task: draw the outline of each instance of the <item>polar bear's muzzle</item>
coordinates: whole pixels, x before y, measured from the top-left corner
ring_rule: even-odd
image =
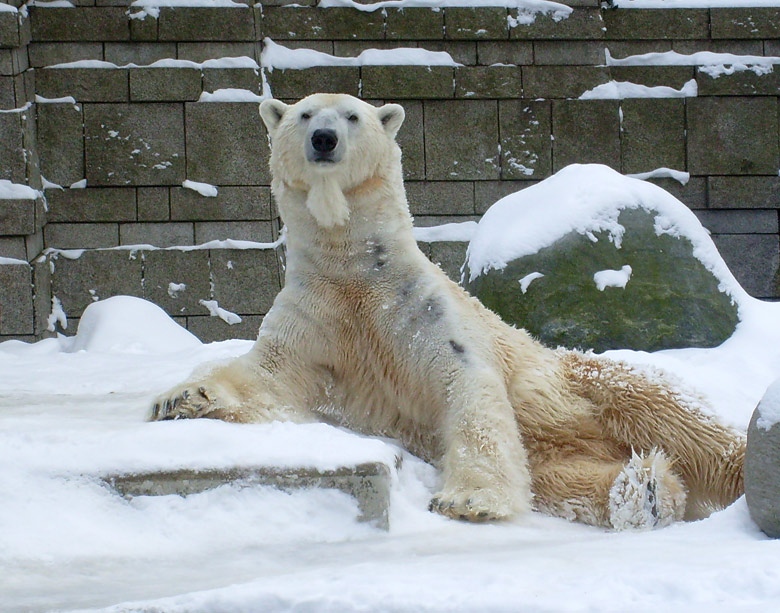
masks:
[[[339,139],[336,130],[329,128],[321,128],[313,131],[307,143],[307,158],[309,162],[327,164],[337,163],[341,160],[342,156],[339,146]]]

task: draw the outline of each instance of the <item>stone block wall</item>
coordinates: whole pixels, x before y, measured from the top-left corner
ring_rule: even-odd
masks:
[[[18,10],[0,11],[0,178],[37,191],[31,200],[0,200],[0,338],[35,338],[62,324],[49,316],[56,296],[72,331],[88,302],[119,293],[142,296],[156,302],[204,340],[252,336],[284,278],[279,254],[267,246],[279,238],[279,221],[270,196],[267,139],[257,113],[257,102],[264,94],[291,101],[316,91],[346,92],[374,102],[400,102],[408,113],[400,135],[410,205],[418,226],[477,219],[497,198],[537,182],[571,163],[602,162],[624,173],[646,173],[662,167],[690,173],[688,182],[652,178],[692,208],[711,232],[726,261],[750,294],[767,299],[780,298],[780,126],[780,64],[772,70],[728,70],[716,78],[705,66],[626,65],[618,60],[647,53],[705,51],[779,57],[780,8],[643,10],[601,8],[597,0],[570,0],[572,14],[526,12],[507,8],[320,8],[314,0],[298,2],[238,0],[230,6],[134,7],[129,0],[72,0],[73,8],[5,4]],[[273,60],[273,45],[356,59],[365,50],[407,48],[448,54],[446,65],[397,65],[391,61],[285,69]],[[668,89],[662,98],[579,99],[584,93],[615,81]],[[425,243],[422,249],[456,278],[463,260],[465,243]],[[232,325],[209,314],[212,301],[243,320]],[[215,198],[181,186],[187,180],[216,186]]]

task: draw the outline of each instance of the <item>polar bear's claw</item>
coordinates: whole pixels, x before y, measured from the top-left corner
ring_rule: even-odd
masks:
[[[179,391],[174,391],[158,399],[152,406],[151,421],[173,420],[187,418],[195,418],[203,416],[214,409],[214,398],[203,385],[196,388],[185,388]]]
[[[494,495],[484,490],[477,490],[472,492],[457,492],[450,496],[443,494],[436,495],[429,504],[429,511],[436,512],[450,518],[478,522],[503,519],[511,514],[510,510],[502,504],[497,502]]]

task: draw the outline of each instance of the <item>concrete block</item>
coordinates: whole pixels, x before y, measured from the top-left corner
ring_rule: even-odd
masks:
[[[702,225],[713,234],[778,234],[778,215],[776,210],[744,210],[700,210],[694,211]]]
[[[780,243],[777,235],[726,234],[728,235],[713,235],[713,239],[721,255],[725,260],[731,271],[746,291],[751,295],[758,298],[780,298],[780,288],[777,283],[780,278]]]
[[[0,167],[0,179],[5,179],[16,183],[25,184],[27,175],[24,148],[24,135],[21,114],[13,112],[11,113],[0,113],[0,159],[2,163]]]
[[[721,174],[776,174],[780,164],[780,152],[778,148],[778,118],[777,103],[774,98],[729,97],[725,98],[693,98],[688,101],[688,170],[694,175]]]
[[[534,56],[533,43],[529,41],[481,41],[477,43],[477,64],[488,66],[495,64],[521,65],[528,64],[532,64],[534,60]]]
[[[613,80],[634,83],[650,87],[663,86],[671,87],[679,90],[686,83],[695,77],[695,68],[690,66],[610,66],[609,71]]]
[[[522,66],[524,94],[525,98],[577,98],[590,89],[610,81],[609,70],[605,67],[549,66]]]
[[[170,212],[169,193],[169,188],[165,187],[141,187],[137,189],[136,197],[137,201],[137,215],[138,221],[165,221],[171,218]]]
[[[24,261],[17,264],[6,264],[0,263],[0,286],[3,290],[0,294],[0,334],[7,335],[24,335],[33,333],[33,295],[31,269],[30,265]]]
[[[413,215],[470,215],[474,213],[474,186],[472,182],[456,181],[437,182],[429,181],[427,182],[407,182],[405,186],[410,210]]]
[[[38,136],[37,149],[40,160],[40,171],[50,181],[66,187],[85,178],[84,155],[83,119],[82,105],[50,103],[36,105],[37,115],[37,132]]]
[[[193,223],[182,222],[154,223],[149,222],[145,223],[126,223],[119,226],[120,245],[151,245],[161,248],[194,244]]]
[[[539,182],[534,180],[524,181],[482,181],[474,183],[475,191],[475,213],[482,216],[489,208],[499,200],[504,197],[519,191]]]
[[[215,185],[266,185],[270,183],[270,172],[268,168],[269,153],[266,134],[257,110],[257,104],[249,103],[186,103],[187,160],[187,176]]]
[[[770,56],[780,56],[780,40],[768,40],[763,42],[764,54]]]
[[[273,227],[270,221],[208,221],[208,222],[195,222],[195,244],[201,244],[216,240],[220,241],[228,239],[266,243],[274,242]]]
[[[18,13],[4,11],[0,13],[0,48],[11,48],[19,46],[21,42]]]
[[[0,235],[0,257],[24,260],[27,260],[25,238],[22,236],[4,236]]]
[[[9,110],[17,108],[15,92],[14,78],[10,76],[0,76],[0,110]]]
[[[275,487],[286,491],[307,488],[337,489],[355,497],[360,511],[359,521],[371,523],[385,530],[389,529],[389,517],[391,468],[382,462],[370,462],[325,471],[304,467],[290,468],[263,467],[218,469],[198,471],[184,470],[111,477],[108,481],[110,485],[125,496],[175,495],[184,496],[203,491],[236,481],[249,485],[262,485]]]
[[[122,7],[79,7],[76,11],[70,8],[32,7],[30,10],[33,39],[37,42],[58,41],[98,42],[130,40],[130,22],[135,20],[130,20],[126,14],[126,9]]]
[[[49,257],[53,264],[52,283],[52,295],[59,299],[68,318],[81,316],[84,309],[95,300],[120,295],[143,297],[143,275],[142,271],[143,255],[137,251],[125,250],[87,250],[74,258],[68,257],[64,254],[50,254]]]
[[[522,84],[521,69],[516,66],[464,66],[455,69],[455,97],[462,98],[522,98]]]
[[[144,297],[158,305],[172,316],[187,315],[199,315],[203,313],[203,307],[199,304],[199,300],[207,300],[211,299],[210,286],[209,259],[207,250],[197,250],[185,251],[172,249],[144,250]]]
[[[709,191],[709,206],[713,208],[757,208],[776,209],[780,208],[780,178],[776,176],[713,176],[707,178]]]
[[[311,94],[320,92],[333,93],[345,93],[355,96],[359,96],[360,84],[360,67],[335,66],[333,67],[318,67],[296,70],[284,70],[276,69],[265,74],[274,97],[284,99],[299,99]]]
[[[133,188],[89,188],[83,189],[47,190],[47,197],[49,205],[48,221],[57,223],[62,222],[119,222],[136,221],[136,194]]]
[[[534,54],[534,63],[540,65],[604,65],[605,59],[604,42],[594,41],[551,40],[553,41],[537,41],[533,42]]]
[[[685,104],[683,99],[629,99],[621,102],[622,118],[620,137],[622,160],[622,173],[641,173],[664,167],[680,170],[684,170],[686,166],[685,135]]]
[[[453,85],[454,75],[452,67],[444,66],[365,66],[361,68],[362,82],[362,96],[369,98],[421,99],[440,98],[452,98],[454,91]]]
[[[258,60],[255,42],[218,42],[200,41],[198,42],[176,42],[177,54],[176,58],[201,63],[210,59],[229,57],[247,57]]]
[[[404,123],[396,137],[396,140],[402,151],[403,176],[405,180],[421,180],[425,178],[424,128],[423,119],[423,101],[405,100],[401,102],[405,110],[405,118]],[[387,102],[396,102],[394,99]]]
[[[136,68],[129,71],[130,100],[135,101],[193,101],[198,99],[201,93],[201,70],[194,68]]]
[[[209,92],[228,88],[249,90],[259,94],[262,90],[262,77],[257,69],[247,68],[203,68],[203,90]]]
[[[210,253],[211,271],[213,283],[213,298],[217,300],[221,307],[238,314],[264,314],[268,312],[276,295],[281,288],[278,258],[274,249],[248,249],[244,250],[228,249],[211,249]]]
[[[732,8],[714,8],[710,10],[711,18],[712,39],[724,38],[731,39],[780,39],[780,7],[734,7]]]
[[[0,199],[0,235],[26,235],[34,233],[36,228],[35,219],[35,200],[21,199]]]
[[[45,257],[38,258],[32,263],[33,297],[34,332],[39,338],[52,335],[48,330],[48,318],[52,310],[51,271],[49,263]]]
[[[159,28],[158,19],[148,17],[144,19],[130,19],[130,40],[135,41],[150,42],[154,42],[158,40],[158,32]]]
[[[122,102],[128,100],[128,70],[124,69],[102,68],[41,68],[36,71],[36,83],[37,93],[46,98],[58,98],[72,95],[78,102]]]
[[[582,101],[578,100],[554,100],[552,108],[552,121],[554,138],[553,145],[553,171],[555,172],[572,163],[599,163],[608,165],[616,170],[620,169],[619,101],[609,100]]]
[[[524,15],[518,15],[518,10],[509,10],[509,38],[529,40],[538,39],[585,40],[600,40],[605,38],[604,25],[600,11],[596,8],[582,8],[572,12],[567,18],[557,20],[552,14],[537,14],[533,22],[524,24]]]
[[[552,174],[552,144],[550,136],[552,131],[551,118],[551,103],[546,101],[516,100],[501,100],[499,104],[499,130],[501,137],[501,179],[540,179]]]
[[[244,315],[240,316],[242,321],[231,325],[219,318],[208,315],[192,316],[187,316],[187,329],[198,337],[202,342],[207,343],[236,339],[253,340],[257,338],[259,329],[263,319],[261,315]],[[200,312],[207,311],[203,306],[199,305]]]
[[[131,63],[141,66],[147,65],[162,59],[173,58],[177,57],[176,43],[142,42],[109,42],[104,45],[105,60],[121,66]]]
[[[726,96],[730,95],[745,96],[763,95],[768,96],[777,96],[780,92],[780,72],[775,71],[759,75],[750,70],[721,75],[714,77],[708,74],[706,69],[696,68],[696,78],[700,96]]]
[[[23,47],[12,49],[11,54],[12,66],[14,73],[18,74],[24,72],[30,67],[27,49]]]
[[[498,127],[498,106],[496,101],[480,100],[467,101],[459,100],[450,101],[426,101],[424,106],[425,128],[426,176],[428,180],[481,180],[498,179],[500,171]],[[467,135],[464,131],[464,126],[468,126]],[[452,121],[455,116],[459,121]]]
[[[0,75],[7,76],[11,76],[15,74],[13,63],[12,54],[12,50],[8,49],[0,49]]]
[[[448,53],[456,63],[467,65],[473,65],[477,64],[477,47],[478,43],[475,41],[442,40],[444,41],[424,41],[423,47],[430,51],[440,51]]]
[[[158,22],[158,40],[166,41],[254,41],[255,37],[253,16],[248,6],[222,7],[193,6],[187,7],[162,7],[160,10]]]
[[[381,11],[369,12],[358,11],[351,8],[320,8],[270,7],[263,8],[262,34],[274,40],[287,40],[291,39],[308,40],[384,40],[384,20]]]
[[[57,43],[33,42],[28,46],[29,61],[32,67],[38,68],[61,63],[75,62],[81,60],[104,60],[103,44],[95,42],[91,43],[74,42],[70,43]],[[122,65],[127,62],[114,62]],[[121,44],[119,43],[107,43],[111,44]]]
[[[707,179],[704,177],[690,177],[689,181],[684,185],[673,179],[666,178],[662,179],[650,179],[649,181],[661,187],[682,202],[691,209],[704,209],[708,207]]]
[[[445,36],[449,39],[484,40],[507,40],[508,34],[507,9],[502,7],[446,7],[444,11],[445,23]]]
[[[433,242],[429,244],[430,253],[428,256],[431,261],[439,266],[447,275],[452,280],[457,283],[460,283],[463,268],[466,258],[466,251],[468,247],[468,242],[451,242]]]
[[[708,51],[718,53],[729,53],[737,55],[763,55],[765,54],[764,45],[761,40],[735,40],[719,39],[713,40],[710,39],[706,40],[680,40],[672,41],[672,50],[682,54],[691,54],[701,51]],[[770,53],[766,53],[766,55],[773,55]]]
[[[36,228],[35,233],[24,236],[24,240],[26,251],[26,259],[31,262],[36,258],[41,255],[44,249],[44,237],[43,226]]]
[[[91,249],[116,247],[119,243],[119,236],[118,225],[114,223],[48,223],[44,229],[45,244],[47,248],[64,249]]]
[[[443,39],[444,35],[444,10],[435,11],[429,8],[411,8],[386,8],[386,39],[415,41]]]
[[[620,39],[634,40],[639,39],[709,39],[709,11],[705,9],[684,9],[666,10],[644,9],[632,9],[630,10],[620,10],[604,11],[603,18],[606,29],[605,38],[609,40]]]
[[[250,187],[238,186],[219,186],[217,197],[206,197],[191,189],[179,188],[171,188],[170,192],[171,214],[171,219],[178,221],[220,221],[263,220],[267,221],[271,219],[271,201],[270,188],[255,186]]]
[[[141,104],[89,104],[84,106],[86,154],[86,175],[89,186],[158,185],[180,185],[185,178],[184,118],[182,104],[145,103]]]

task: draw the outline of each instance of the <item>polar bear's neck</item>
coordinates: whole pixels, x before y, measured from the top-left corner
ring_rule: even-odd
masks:
[[[313,179],[309,188],[306,200],[306,206],[318,224],[324,228],[331,228],[335,226],[343,226],[348,222],[350,213],[348,203],[342,188],[334,177],[322,176]]]

